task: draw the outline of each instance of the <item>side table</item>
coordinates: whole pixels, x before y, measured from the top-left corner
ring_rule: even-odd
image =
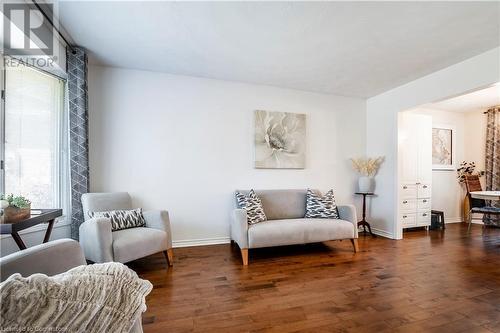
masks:
[[[372,235],[374,237],[376,236],[372,233],[370,224],[366,221],[366,196],[370,196],[375,194],[371,192],[357,192],[354,194],[361,195],[362,195],[363,200],[362,220],[357,223],[357,226],[363,226],[363,232],[366,233],[366,227],[368,227],[368,230],[371,236]]]
[[[49,223],[43,240],[43,244],[49,241],[53,226],[56,218],[62,216],[62,209],[41,209],[39,210],[32,210],[32,214],[27,218],[23,220],[17,222],[11,223],[6,223],[0,224],[0,234],[10,234],[13,238],[16,243],[21,250],[26,249],[26,246],[17,232],[34,226],[38,224],[45,223]],[[39,214],[34,214],[34,211],[39,211]]]

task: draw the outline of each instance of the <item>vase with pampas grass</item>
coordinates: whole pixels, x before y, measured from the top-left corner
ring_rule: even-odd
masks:
[[[385,157],[378,157],[376,158],[351,158],[353,169],[357,171],[361,176],[358,181],[358,188],[359,192],[364,193],[373,193],[375,185],[374,177],[377,173]]]

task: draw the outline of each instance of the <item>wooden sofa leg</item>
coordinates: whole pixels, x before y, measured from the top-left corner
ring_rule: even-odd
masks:
[[[355,239],[351,239],[351,242],[353,246],[354,250],[355,253],[359,252],[358,241],[358,240],[354,238]]]
[[[163,252],[164,254],[166,259],[167,259],[168,266],[173,266],[173,249],[171,248],[164,251]]]
[[[241,249],[241,254],[244,267],[245,266],[249,265],[248,264],[248,249]]]

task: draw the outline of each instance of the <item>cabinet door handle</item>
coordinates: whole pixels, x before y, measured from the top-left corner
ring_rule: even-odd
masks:
[[[423,187],[424,189],[428,187],[427,185],[423,185]]]
[[[408,202],[409,201],[405,200],[404,199],[403,204],[407,204]]]
[[[403,215],[403,218],[407,218],[407,216],[405,215]]]
[[[427,213],[423,213],[422,216],[427,216]]]
[[[414,184],[419,185],[422,183],[418,182]]]
[[[424,198],[423,203],[426,203],[428,201],[425,199]]]
[[[403,189],[407,189],[407,186],[403,186]]]

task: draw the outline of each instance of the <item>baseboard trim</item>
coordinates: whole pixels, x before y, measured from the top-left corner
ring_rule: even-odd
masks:
[[[445,224],[458,223],[462,223],[463,221],[464,220],[460,217],[450,218],[446,218],[445,216]]]
[[[213,245],[226,244],[230,243],[230,237],[218,237],[216,238],[192,239],[188,240],[177,240],[172,242],[172,246],[175,248],[187,247],[200,246]]]
[[[393,234],[386,231],[371,227],[372,233],[379,236],[391,239],[395,239],[394,235]]]

